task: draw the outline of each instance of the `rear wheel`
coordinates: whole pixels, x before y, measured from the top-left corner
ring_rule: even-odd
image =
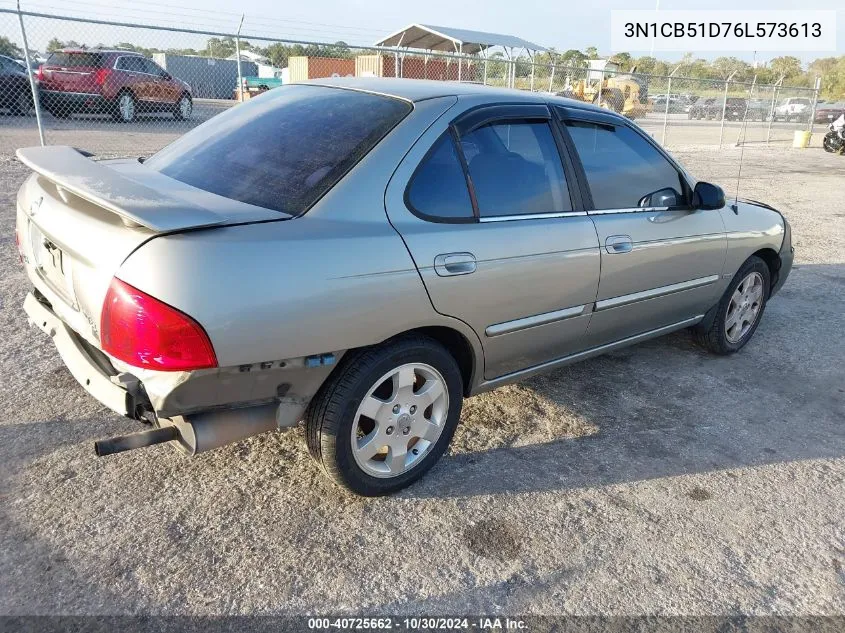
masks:
[[[378,496],[398,491],[422,477],[442,455],[450,442],[458,422],[462,404],[462,378],[454,358],[438,342],[423,336],[407,336],[348,356],[310,404],[306,417],[307,439],[310,453],[331,479],[355,493],[366,496]]]
[[[129,123],[135,120],[137,112],[137,105],[134,96],[131,92],[125,91],[119,95],[115,103],[113,114],[113,118],[118,121],[125,123]]]
[[[766,263],[755,255],[745,262],[728,287],[715,309],[715,316],[696,327],[694,331],[698,342],[711,351],[721,355],[727,355],[737,352],[750,340],[757,328],[764,312],[770,290],[770,272]]]
[[[33,106],[32,95],[26,90],[20,90],[15,97],[11,107],[12,112],[17,115],[25,116],[29,114]]]

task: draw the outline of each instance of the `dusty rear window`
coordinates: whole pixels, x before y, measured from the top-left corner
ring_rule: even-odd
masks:
[[[304,213],[411,111],[411,105],[403,100],[351,90],[304,85],[292,85],[278,88],[215,117],[184,136],[149,159],[146,165],[170,177],[195,187],[238,201],[294,215]]]
[[[102,55],[94,53],[87,53],[81,52],[79,53],[55,52],[50,54],[46,61],[45,65],[52,66],[69,67],[99,67],[103,59]]]

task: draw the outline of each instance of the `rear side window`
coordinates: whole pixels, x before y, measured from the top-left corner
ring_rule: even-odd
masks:
[[[144,67],[142,58],[135,56],[125,56],[118,59],[116,67],[121,70],[136,72],[144,72]]]
[[[674,189],[680,202],[684,192],[679,172],[665,157],[638,133],[626,126],[611,126],[570,120],[566,125],[577,151],[586,174],[595,207],[600,210],[636,208],[640,206],[640,200],[649,194],[668,188]]]
[[[447,132],[441,136],[420,164],[415,173],[408,188],[407,201],[409,207],[417,213],[428,218],[447,219],[473,219],[473,210],[464,173],[451,135]]]
[[[55,52],[50,54],[46,61],[46,65],[53,66],[57,66],[70,68],[75,67],[100,67],[103,62],[103,55],[95,53],[75,52],[70,53],[66,52]]]
[[[145,164],[166,175],[190,185],[231,199],[293,215],[305,212],[412,110],[410,103],[398,99],[350,90],[306,85],[292,85],[278,88],[212,118],[151,157]]]
[[[462,136],[461,141],[481,217],[543,213],[564,212],[572,209],[561,160],[548,122],[507,121],[485,125]]]

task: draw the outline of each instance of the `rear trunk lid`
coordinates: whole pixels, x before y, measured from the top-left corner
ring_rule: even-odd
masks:
[[[51,301],[57,314],[83,337],[97,345],[99,341],[99,318],[105,295],[112,278],[128,256],[147,241],[159,235],[189,230],[208,229],[235,224],[289,219],[285,214],[224,198],[174,180],[133,160],[92,161],[71,147],[52,146],[18,149],[18,158],[35,172],[24,184],[18,195],[17,231],[28,264],[27,271],[36,287]]]
[[[51,54],[41,68],[41,85],[43,89],[66,92],[86,93],[90,94],[99,93],[101,87],[97,79],[97,72],[102,68],[106,58],[100,53],[81,51],[60,51]]]

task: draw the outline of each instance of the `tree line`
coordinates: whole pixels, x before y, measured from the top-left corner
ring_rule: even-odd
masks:
[[[623,51],[608,58],[619,66],[621,71],[667,76],[677,68],[675,76],[705,80],[724,81],[729,77],[738,82],[751,82],[756,75],[758,84],[772,84],[783,78],[783,85],[812,88],[818,75],[822,77],[822,96],[829,99],[845,99],[845,55],[818,58],[804,67],[799,58],[792,56],[779,56],[756,68],[745,61],[733,56],[723,56],[708,60],[688,54],[679,62],[669,62],[650,56],[635,57]],[[255,52],[269,59],[274,66],[281,68],[287,67],[289,57],[296,56],[352,58],[355,54],[354,49],[342,41],[324,45],[308,45],[275,43],[262,47],[243,40],[240,44],[241,49]],[[236,46],[233,37],[213,37],[208,39],[204,48],[148,48],[125,42],[116,43],[113,47],[140,52],[148,57],[155,53],[165,53],[225,58],[234,55]],[[549,51],[536,54],[534,72],[536,79],[548,78],[551,65],[572,68],[587,68],[587,60],[600,58],[596,47],[589,47],[584,50]],[[23,51],[7,37],[0,36],[0,54],[16,58],[23,57]],[[54,38],[47,44],[47,53],[67,47],[80,47],[84,45],[72,40],[64,41]],[[527,76],[532,71],[529,63],[517,64],[517,76]],[[500,52],[491,56],[491,63],[505,68],[506,63]]]

